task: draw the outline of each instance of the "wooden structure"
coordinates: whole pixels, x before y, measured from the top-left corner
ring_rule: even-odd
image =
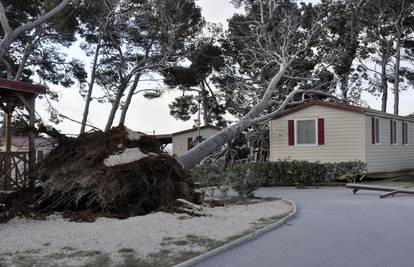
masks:
[[[4,135],[5,151],[0,152],[0,187],[6,190],[10,190],[14,187],[26,187],[32,185],[28,178],[28,174],[34,167],[36,163],[35,138],[34,128],[35,120],[35,100],[38,94],[43,94],[47,92],[45,87],[24,82],[0,79],[0,107],[4,113]],[[16,107],[24,107],[28,112],[29,116],[28,123],[30,132],[29,135],[29,152],[14,152],[11,150],[12,128],[12,115]]]
[[[393,196],[398,193],[409,194],[414,194],[414,190],[403,188],[376,186],[369,185],[355,184],[351,183],[346,185],[347,188],[353,189],[353,193],[355,194],[356,193],[360,190],[382,191],[387,193],[382,194],[381,193],[380,198],[384,198],[386,197]]]

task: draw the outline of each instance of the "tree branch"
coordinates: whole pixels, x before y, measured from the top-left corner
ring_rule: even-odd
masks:
[[[51,19],[54,16],[61,12],[72,0],[63,0],[62,2],[50,11],[40,17],[34,21],[26,24],[24,24],[13,30],[11,29],[6,16],[4,6],[0,0],[0,21],[5,33],[0,43],[0,61],[3,62],[4,57],[6,53],[7,53],[11,46],[16,40],[19,36],[21,34],[26,31],[29,31]]]
[[[329,97],[337,99],[337,97],[331,94],[327,93],[323,91],[315,90],[308,90],[298,89],[291,92],[280,105],[277,109],[270,113],[266,115],[253,119],[252,122],[253,124],[262,123],[266,122],[281,112],[289,105],[296,104],[300,104],[307,101],[303,97],[301,101],[296,101],[292,102],[292,101],[296,95],[302,93],[303,95],[310,94],[315,94]]]
[[[2,61],[5,66],[6,69],[7,79],[12,79],[12,71],[13,71],[11,66],[9,62],[4,58],[3,57]]]
[[[63,0],[61,3],[51,10],[45,14],[34,21],[20,26],[13,31],[13,35],[17,36],[24,32],[32,29],[44,23],[52,18],[65,9],[67,5],[72,1],[70,0]]]
[[[7,19],[6,11],[2,2],[0,0],[0,22],[5,33],[5,35],[9,35],[12,30],[9,24],[8,17]]]

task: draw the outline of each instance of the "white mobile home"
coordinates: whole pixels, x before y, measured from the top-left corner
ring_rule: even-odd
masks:
[[[276,116],[270,123],[270,161],[285,160],[301,160],[327,162],[339,162],[359,160],[367,163],[368,173],[381,172],[390,172],[408,169],[414,169],[414,118],[394,115],[370,109],[327,102],[315,101],[294,107]]]
[[[181,156],[193,147],[193,143],[199,135],[198,128],[194,128],[178,132],[172,134],[172,144],[173,154],[177,156]],[[205,139],[215,134],[221,130],[220,128],[212,125],[208,125],[200,127],[200,138]]]
[[[200,127],[200,133],[197,128],[193,128],[177,132],[170,134],[158,135],[154,136],[159,140],[161,144],[165,145],[172,144],[172,154],[176,156],[181,156],[191,149],[196,142],[199,135],[201,139],[205,139],[215,134],[222,129],[218,127],[213,125],[206,125]]]

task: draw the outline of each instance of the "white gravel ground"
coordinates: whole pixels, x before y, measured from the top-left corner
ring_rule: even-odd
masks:
[[[145,258],[164,249],[175,251],[204,251],[205,247],[195,244],[174,244],[165,241],[185,240],[188,235],[198,236],[221,241],[249,230],[261,219],[285,214],[291,211],[292,207],[288,202],[280,200],[247,205],[239,205],[224,207],[204,208],[203,212],[210,215],[205,217],[194,217],[158,212],[144,216],[134,217],[124,220],[100,218],[94,223],[82,223],[70,222],[59,215],[52,215],[45,221],[40,221],[24,219],[14,219],[6,224],[0,224],[0,267],[2,262],[13,266],[13,259],[18,255],[33,257],[38,261],[42,260],[52,265],[57,264],[78,266],[90,259],[90,257],[77,257],[73,251],[90,252],[85,254],[92,256],[98,253],[107,254],[115,261],[122,259],[118,251],[125,248],[134,250],[137,256]],[[65,257],[61,255],[63,251],[72,251],[72,257]]]

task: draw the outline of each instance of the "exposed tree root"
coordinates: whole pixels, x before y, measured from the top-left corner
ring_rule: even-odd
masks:
[[[180,163],[174,158],[162,153],[156,139],[149,136],[136,134],[123,127],[117,127],[106,133],[100,132],[86,133],[77,138],[60,138],[63,142],[44,159],[37,167],[33,174],[38,179],[37,183],[41,189],[37,194],[26,194],[31,196],[31,203],[25,203],[26,207],[33,207],[34,211],[41,212],[45,214],[56,211],[61,211],[76,221],[94,221],[97,214],[121,218],[145,214],[176,205],[175,199],[184,199],[193,202],[194,192],[194,187]],[[111,156],[120,159],[109,165],[108,160]],[[133,149],[132,158],[124,152]],[[134,159],[135,154],[141,154],[140,158]],[[16,205],[8,203],[9,208]]]

